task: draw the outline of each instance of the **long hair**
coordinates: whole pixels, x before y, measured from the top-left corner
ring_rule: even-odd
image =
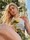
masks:
[[[9,15],[9,7],[12,5],[16,6],[17,10],[18,13],[18,8],[16,4],[12,3],[11,3],[7,5],[2,13],[3,15],[1,18],[3,23],[5,23],[6,22],[8,18],[7,19],[8,15],[10,17],[12,15]],[[9,19],[10,21],[10,18]]]

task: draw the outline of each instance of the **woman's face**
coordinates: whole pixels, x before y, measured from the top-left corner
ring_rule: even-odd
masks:
[[[15,7],[17,6],[11,5],[9,9],[10,9],[10,11],[11,15],[15,16],[17,14],[17,10],[19,10]]]

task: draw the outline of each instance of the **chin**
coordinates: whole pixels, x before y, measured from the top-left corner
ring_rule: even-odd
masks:
[[[13,14],[14,17],[16,14]]]

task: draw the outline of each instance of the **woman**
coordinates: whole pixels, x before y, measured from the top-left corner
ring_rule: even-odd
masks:
[[[19,19],[17,20],[21,20],[20,21],[17,25],[16,23],[17,27],[17,28],[21,28],[22,31],[26,30],[24,29],[24,21],[22,21],[23,23],[21,23],[21,21],[22,19],[18,18],[18,10],[18,7],[13,3],[9,4],[6,6],[4,13],[3,11],[3,14],[2,18],[3,20],[2,19],[3,24],[6,23],[4,24],[10,25],[10,23],[13,18],[13,17]],[[15,39],[13,40],[22,40],[20,39],[16,39],[15,37],[15,35],[13,36]],[[16,32],[11,31],[10,33],[13,33],[11,32],[15,33]],[[10,26],[10,27],[14,29],[13,26]],[[17,34],[16,37],[18,38]],[[18,25],[19,23],[20,27]],[[5,33],[4,30],[3,32]],[[21,18],[22,18],[22,17],[21,16]],[[21,25],[22,25],[22,26],[21,27]],[[7,33],[6,32],[6,34],[7,34]],[[14,34],[12,34],[12,35],[13,35]],[[11,39],[12,39],[12,38],[11,37]]]
[[[19,15],[18,15],[18,8],[16,4],[12,3],[9,4],[6,6],[5,11],[3,12],[3,16],[2,17],[3,20],[2,21],[3,21],[3,23],[10,25],[10,23],[14,16],[14,18],[18,18],[18,20],[20,20],[19,23],[16,24],[17,27],[17,29],[20,28],[24,32],[25,31],[24,22],[25,22],[27,31],[28,30],[28,33],[30,33],[30,29],[29,29],[30,27],[27,26],[27,23],[26,23],[28,19],[27,20],[26,19],[23,21],[23,18],[22,17],[21,18],[18,18]],[[13,26],[10,27],[14,29]],[[26,22],[25,21],[26,20]],[[27,27],[28,27],[28,28]]]

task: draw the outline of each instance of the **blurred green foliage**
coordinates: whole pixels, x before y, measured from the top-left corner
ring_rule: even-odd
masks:
[[[1,18],[2,14],[1,12],[0,14],[0,18]]]
[[[28,39],[24,36],[26,35],[22,33],[21,29],[17,29],[17,33],[21,36],[22,40],[26,40]]]
[[[3,10],[7,4],[6,2],[0,1],[0,10]]]

